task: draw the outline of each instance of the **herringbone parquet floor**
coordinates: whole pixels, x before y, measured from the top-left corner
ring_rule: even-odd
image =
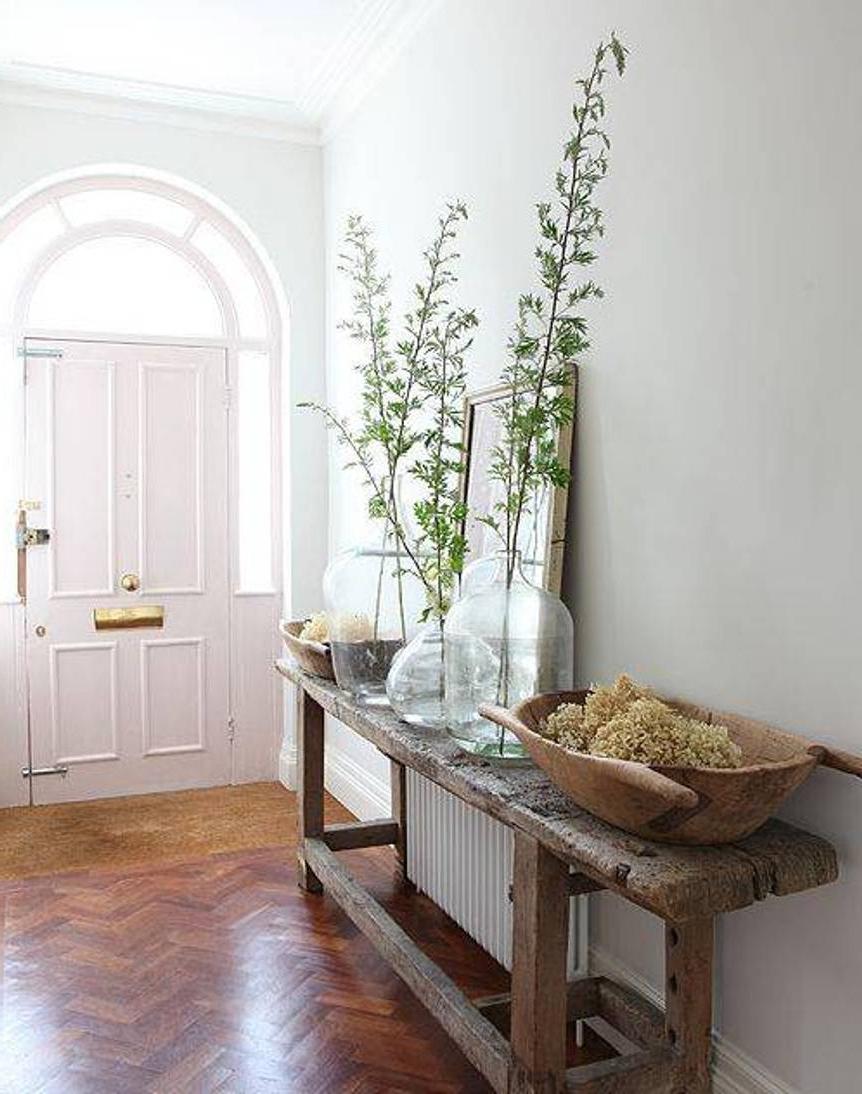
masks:
[[[8,1094],[120,1094],[127,1092],[259,1094],[478,1094],[489,1089],[434,1022],[328,897],[307,896],[296,889],[292,847],[216,855],[187,863],[99,873],[92,872],[0,883],[0,1008],[0,1093]],[[348,852],[344,859],[440,964],[470,993],[490,994],[506,989],[506,974],[429,901],[398,888],[389,851]]]

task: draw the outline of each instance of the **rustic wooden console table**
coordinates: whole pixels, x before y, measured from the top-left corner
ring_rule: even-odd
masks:
[[[713,936],[715,915],[742,908],[771,895],[781,896],[829,883],[837,877],[836,853],[825,840],[776,820],[738,844],[717,848],[687,848],[649,843],[611,827],[575,806],[534,766],[503,767],[465,756],[445,733],[408,726],[389,712],[362,707],[331,683],[306,674],[289,661],[277,661],[276,668],[298,688],[299,883],[309,893],[326,889],[437,1019],[498,1094],[706,1094],[710,1090]],[[409,767],[510,828],[514,834],[514,933],[511,995],[471,1002],[339,864],[336,851],[393,844],[406,871],[405,769]],[[602,976],[565,983],[569,895],[608,889],[664,919],[666,939],[666,1012]],[[391,759],[394,816],[374,822],[323,825],[324,711],[332,714]],[[600,1015],[637,1047],[637,1051],[603,1062],[565,1069],[566,1023]],[[510,1028],[509,1041],[499,1029]]]

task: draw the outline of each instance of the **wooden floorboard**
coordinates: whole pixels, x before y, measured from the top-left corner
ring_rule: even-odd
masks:
[[[481,1094],[489,1088],[330,898],[301,894],[295,883],[294,848],[289,842],[276,848],[211,855],[194,861],[3,882],[0,894],[0,1094],[93,1094],[219,1092],[230,1094]],[[343,861],[468,995],[491,995],[508,990],[507,974],[431,903],[398,882],[394,855],[387,849],[344,852]],[[591,1040],[583,1060],[603,1054],[603,1045]],[[330,806],[331,820],[344,820],[344,812]]]

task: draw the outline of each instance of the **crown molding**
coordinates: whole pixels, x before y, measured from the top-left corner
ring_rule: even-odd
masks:
[[[442,0],[372,0],[365,9],[360,30],[353,37],[347,36],[342,44],[345,51],[337,67],[321,72],[319,80],[314,83],[310,97],[321,132],[321,140],[324,145],[333,139],[366,97],[387,73],[400,53],[404,50],[434,11],[442,5]]]
[[[325,56],[298,102],[299,108],[308,116],[319,119],[327,112],[339,91],[359,70],[372,45],[374,39],[395,15],[398,9],[406,0],[365,0],[356,10],[345,31]]]
[[[58,68],[0,61],[0,102],[216,132],[221,132],[315,146],[331,138],[365,98],[442,0],[365,0],[323,59],[298,102],[195,89],[152,82],[129,80]]]
[[[293,104],[275,100],[114,78],[55,68],[0,62],[0,102],[180,127],[310,145],[320,144],[319,127]]]

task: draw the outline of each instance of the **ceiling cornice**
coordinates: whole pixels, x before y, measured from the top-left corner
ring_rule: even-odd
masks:
[[[368,94],[379,82],[435,9],[441,5],[442,0],[372,0],[367,9],[368,16],[363,22],[364,32],[354,44],[350,55],[332,77],[321,81],[316,117],[321,130],[322,144],[332,139]]]
[[[375,85],[441,0],[367,0],[328,52],[298,103],[109,77],[51,67],[0,62],[0,102],[216,132],[221,132],[315,146],[332,137]]]
[[[319,144],[319,127],[302,115],[294,105],[276,100],[213,92],[153,83],[111,78],[60,69],[28,65],[0,63],[0,102],[54,109],[197,129],[245,135],[304,144]]]
[[[319,119],[325,112],[345,81],[360,68],[363,58],[367,53],[374,38],[403,0],[366,0],[356,10],[345,31],[328,52],[312,77],[306,90],[299,100],[298,106],[307,115]]]

